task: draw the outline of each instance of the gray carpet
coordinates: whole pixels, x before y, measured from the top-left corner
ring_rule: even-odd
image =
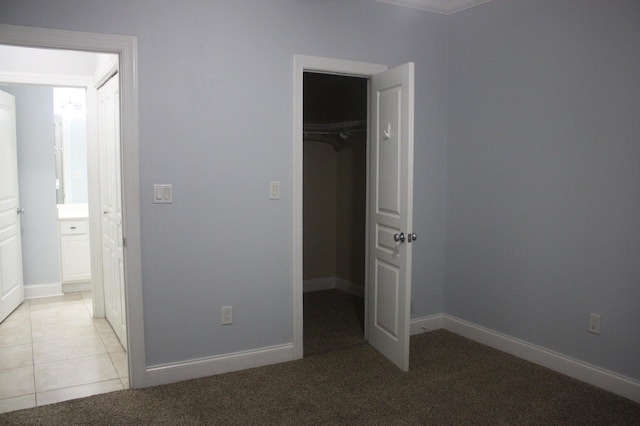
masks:
[[[358,345],[308,356],[302,360],[141,390],[127,390],[0,415],[1,425],[157,424],[284,425],[411,425],[432,424],[541,425],[640,425],[640,405],[445,331],[440,330],[411,337],[411,368],[409,373],[402,373],[368,345]]]
[[[304,352],[305,356],[367,343],[364,337],[364,300],[355,296],[336,290],[325,290],[314,292],[304,293],[303,304],[303,332]]]

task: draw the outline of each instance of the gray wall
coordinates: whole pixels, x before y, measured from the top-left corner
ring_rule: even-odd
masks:
[[[444,312],[640,380],[640,168],[640,1],[583,0],[579,2],[559,1],[497,0],[452,16],[449,21],[449,85],[447,203],[448,239]],[[601,336],[587,333],[589,312],[602,314]]]
[[[20,204],[25,210],[25,214],[21,216],[23,275],[25,285],[60,283],[59,261],[59,250],[55,185],[55,158],[54,149],[55,143],[53,109],[53,89],[49,87],[25,86],[0,86],[0,89],[15,96],[16,108],[16,123]]]
[[[276,0],[159,2],[154,0],[116,1],[86,0],[80,8],[75,0],[3,0],[0,23],[137,36],[138,58],[143,295],[147,365],[154,365],[292,342],[291,119],[292,55],[303,54],[394,65],[412,61],[416,63],[416,119],[415,228],[424,238],[414,248],[413,293],[411,316],[419,317],[442,312],[442,291],[444,275],[446,117],[446,17],[367,0],[333,1]],[[152,183],[174,183],[173,205],[151,205]],[[234,305],[234,326],[219,326],[220,306]],[[269,180],[281,180],[281,201],[268,201]]]

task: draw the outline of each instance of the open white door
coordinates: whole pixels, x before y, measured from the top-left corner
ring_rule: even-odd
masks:
[[[369,226],[367,316],[368,342],[405,372],[409,370],[409,358],[411,281],[411,243],[414,239],[412,225],[413,193],[413,138],[414,116],[414,63],[408,63],[376,75],[371,78],[370,182],[369,187]]]
[[[98,89],[98,131],[100,186],[100,195],[102,215],[102,226],[103,280],[104,290],[105,312],[106,317],[125,350],[127,350],[125,297],[124,286],[124,257],[122,215],[120,139],[119,90],[118,73]]]
[[[20,214],[18,184],[16,122],[15,101],[14,96],[0,90],[0,323],[24,301],[24,292],[22,268]]]

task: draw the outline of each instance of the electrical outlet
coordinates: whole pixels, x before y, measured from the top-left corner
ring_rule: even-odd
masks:
[[[600,333],[601,316],[596,314],[591,313],[589,316],[589,320],[588,331],[591,333],[599,335]]]
[[[233,321],[232,306],[223,306],[221,310],[221,322],[223,325],[227,325],[232,324]]]

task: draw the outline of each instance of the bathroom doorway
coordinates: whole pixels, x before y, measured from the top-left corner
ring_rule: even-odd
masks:
[[[118,55],[105,54],[98,58],[96,54],[74,51],[55,51],[1,45],[0,56],[10,57],[14,66],[25,56],[35,57],[35,64],[47,64],[49,59],[38,55],[62,55],[58,62],[69,64],[69,56],[75,56],[79,67],[72,77],[52,74],[52,68],[10,73],[0,69],[0,81],[16,84],[13,88],[19,105],[26,106],[35,93],[49,99],[50,135],[43,137],[45,145],[41,151],[46,166],[31,165],[31,169],[24,171],[30,179],[41,176],[48,193],[35,198],[46,199],[48,208],[25,208],[25,215],[35,218],[46,210],[48,220],[54,222],[49,234],[54,234],[55,249],[37,253],[24,246],[27,258],[23,265],[27,272],[25,291],[27,299],[1,326],[18,330],[28,325],[31,341],[6,340],[3,352],[21,350],[32,354],[21,358],[18,365],[4,357],[0,362],[10,362],[0,373],[27,377],[27,385],[3,379],[3,393],[0,398],[0,406],[16,404],[21,408],[130,387],[128,357],[109,323],[99,315],[104,307],[95,308],[94,284],[101,283],[101,270],[92,271],[90,232],[89,198],[88,175],[97,165],[88,163],[87,140],[91,138],[91,125],[87,126],[87,121],[97,123],[95,102],[87,108],[86,91],[91,90],[96,101],[95,91],[103,73],[108,77],[114,74],[108,69],[118,69]],[[56,264],[54,278],[29,277],[30,273],[39,267],[43,258]],[[22,205],[34,195],[27,179],[19,179]],[[39,225],[22,222],[26,234],[37,234],[42,242],[42,234],[33,229]],[[37,154],[28,148],[18,154],[28,163]],[[63,374],[52,380],[46,369],[50,365]],[[54,97],[57,85],[75,86]],[[20,115],[26,119],[31,118],[33,110],[23,109]],[[99,368],[78,368],[84,363]],[[12,367],[19,368],[21,373],[16,375]]]

